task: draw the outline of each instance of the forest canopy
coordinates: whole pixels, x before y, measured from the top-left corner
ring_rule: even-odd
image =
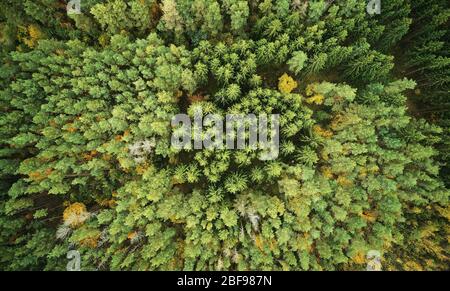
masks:
[[[67,0],[1,0],[0,11],[0,270],[65,270],[70,249],[81,253],[81,270],[366,270],[370,250],[380,252],[382,270],[449,270],[450,209],[449,200],[450,107],[449,90],[450,79],[449,36],[450,1],[442,0],[382,0],[379,13],[370,13],[367,0],[80,0],[80,11],[67,12]],[[258,148],[173,148],[170,138],[178,131],[170,122],[179,113],[193,118],[200,108],[203,115],[258,114],[279,115],[279,153],[275,159],[260,159]]]

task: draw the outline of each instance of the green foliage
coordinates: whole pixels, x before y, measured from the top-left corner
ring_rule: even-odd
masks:
[[[289,65],[290,70],[296,73],[297,75],[302,70],[308,58],[306,54],[305,53],[301,51],[298,51],[293,53],[293,57],[286,63]]]
[[[122,31],[132,31],[140,35],[144,35],[145,32],[150,32],[155,25],[152,13],[152,8],[156,4],[154,0],[136,0],[124,2],[120,0],[114,0],[106,3],[98,4],[92,7],[90,11],[101,26],[103,30],[110,34],[116,34]],[[170,5],[167,0],[163,5]]]
[[[345,0],[341,1],[145,0],[83,1],[83,14],[67,16],[60,1],[25,1],[2,1],[0,17],[1,66],[0,77],[0,268],[4,270],[65,270],[68,247],[81,251],[83,270],[364,270],[368,250],[379,250],[383,255],[383,270],[444,270],[448,268],[449,178],[444,164],[448,162],[449,130],[448,114],[432,108],[446,109],[448,101],[448,1],[419,1],[397,0],[384,4],[382,16],[368,16],[365,1]],[[182,112],[192,117],[200,108],[206,114],[280,114],[280,153],[276,160],[261,161],[262,149],[176,149],[171,146],[171,136],[184,130],[171,127],[171,117]],[[417,114],[413,104],[425,104],[430,114]],[[211,124],[204,126],[208,133],[212,130]]]

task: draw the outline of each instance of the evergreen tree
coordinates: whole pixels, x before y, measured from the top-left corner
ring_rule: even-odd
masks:
[[[0,113],[0,269],[5,270],[65,270],[67,250],[75,247],[83,257],[82,270],[365,270],[372,250],[382,253],[382,270],[448,270],[449,177],[448,172],[449,135],[448,100],[448,25],[449,7],[447,1],[423,1],[395,0],[383,4],[382,15],[367,15],[365,1],[345,0],[340,1],[150,0],[84,0],[81,15],[67,15],[63,1],[3,1],[0,5]],[[241,149],[197,147],[215,137],[217,145],[229,138],[241,138],[250,146],[251,133],[214,135],[219,123],[209,120],[201,125],[172,125],[172,119],[177,113],[194,120],[201,111],[203,121],[214,115],[279,115],[279,148],[273,161],[264,142]],[[194,141],[180,149],[171,145],[172,137],[188,137]],[[251,117],[240,124],[247,128],[255,124]],[[276,125],[269,117],[268,127]]]

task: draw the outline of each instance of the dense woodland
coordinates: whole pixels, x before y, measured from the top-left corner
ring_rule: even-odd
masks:
[[[1,0],[0,5],[0,270],[66,270],[68,250],[79,250],[82,270],[365,270],[368,250],[380,250],[383,270],[449,270],[450,213],[449,200],[450,109],[449,0],[382,0],[381,14],[368,14],[366,0],[81,0],[81,14],[67,14],[64,0]],[[175,149],[170,145],[172,116],[181,112],[191,115],[200,107],[206,113],[263,113],[280,115],[280,156],[273,161],[258,160],[258,150],[213,150]]]

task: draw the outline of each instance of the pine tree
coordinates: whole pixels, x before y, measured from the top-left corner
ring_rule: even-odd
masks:
[[[289,65],[290,70],[297,74],[302,70],[308,58],[306,54],[304,52],[300,51],[293,53],[293,57],[286,63]]]
[[[81,15],[67,15],[62,1],[3,1],[0,5],[0,113],[0,269],[5,270],[65,270],[67,250],[74,247],[83,256],[82,270],[363,270],[372,265],[373,250],[380,254],[382,270],[447,270],[449,258],[447,248],[449,211],[448,168],[449,125],[447,112],[448,56],[448,3],[442,0],[430,1],[393,0],[383,6],[382,15],[367,15],[366,2],[351,0],[334,1],[152,0],[83,0]],[[269,156],[266,142],[242,149],[198,148],[212,138],[217,125],[206,117],[228,114],[279,116],[279,135],[262,132],[279,139],[280,148]],[[178,114],[193,120],[201,109],[203,122],[201,132],[198,124],[174,124],[172,118]],[[187,137],[190,142],[181,148],[172,146],[172,137]],[[251,135],[248,131],[241,136],[248,146]],[[250,118],[242,122],[246,127],[255,122]],[[277,122],[269,118],[268,128]],[[222,137],[236,137],[234,132]]]

